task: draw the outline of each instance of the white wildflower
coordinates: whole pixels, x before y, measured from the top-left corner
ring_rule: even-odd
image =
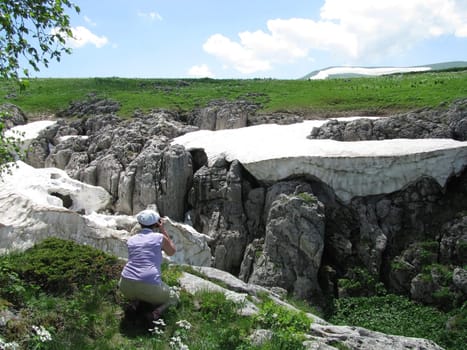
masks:
[[[42,326],[37,326],[33,325],[32,327],[36,335],[40,341],[41,342],[47,342],[52,340],[52,337],[49,331],[47,330]]]
[[[151,333],[154,335],[156,335],[160,336],[164,334],[164,330],[161,328],[163,327],[167,326],[166,325],[163,319],[158,319],[153,321],[154,327],[155,328],[150,328],[149,331]]]
[[[185,320],[180,320],[176,322],[176,323],[179,327],[184,329],[186,330],[190,330],[192,325],[191,324],[191,323]]]
[[[153,321],[153,325],[154,324],[158,326],[162,326],[162,327],[166,326],[164,319],[160,318],[158,319]]]
[[[169,345],[171,349],[178,350],[189,350],[189,347],[185,344],[183,342],[180,336],[174,336],[170,338]]]
[[[1,337],[0,339],[0,350],[15,350],[19,349],[19,344],[16,342],[5,342]]]
[[[180,290],[182,289],[177,286],[171,286],[169,291],[170,299],[179,301],[178,300],[180,299]]]

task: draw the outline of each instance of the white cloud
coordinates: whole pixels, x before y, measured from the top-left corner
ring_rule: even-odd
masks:
[[[88,44],[94,45],[95,47],[100,48],[109,43],[108,39],[104,36],[98,36],[85,27],[80,26],[72,28],[73,38],[68,41],[69,45],[75,48],[80,48]]]
[[[267,22],[267,31],[240,32],[238,42],[219,34],[215,34],[208,38],[203,47],[206,52],[217,57],[226,65],[232,67],[242,73],[252,73],[271,69],[274,64],[289,62],[302,58],[309,58],[316,51],[327,51],[347,61],[357,60],[361,58],[376,59],[390,55],[398,55],[411,48],[419,42],[445,35],[467,38],[467,0],[325,0],[320,12],[320,18],[316,20],[304,18],[274,19]]]
[[[73,48],[80,48],[88,44],[94,45],[95,47],[100,48],[108,44],[109,40],[104,36],[98,36],[85,27],[82,26],[72,27],[71,29],[73,37],[71,38],[67,38],[67,44]],[[57,27],[50,32],[55,35],[58,31]]]
[[[188,75],[190,76],[202,78],[203,77],[207,77],[212,78],[215,76],[214,75],[206,64],[201,64],[203,65],[196,65],[191,67],[188,71]]]
[[[203,46],[203,49],[207,52],[221,59],[227,66],[232,66],[241,73],[247,74],[259,71],[264,71],[270,69],[271,65],[267,60],[261,59],[256,55],[255,48],[249,48],[232,41],[228,38],[220,34],[215,34],[208,39]]]
[[[158,13],[153,11],[151,12],[138,12],[138,16],[141,17],[146,18],[152,20],[157,20],[162,21],[162,16]]]

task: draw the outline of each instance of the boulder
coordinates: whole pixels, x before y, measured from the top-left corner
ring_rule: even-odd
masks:
[[[5,103],[0,105],[0,119],[4,121],[6,130],[19,125],[27,124],[28,119],[25,113],[17,106],[10,103]]]
[[[467,216],[463,216],[443,225],[440,236],[441,236],[440,247],[440,262],[447,264],[455,264],[461,266],[467,265]]]
[[[318,342],[322,344],[339,344],[343,347],[350,349],[361,350],[403,350],[407,349],[420,350],[444,350],[432,341],[424,339],[399,336],[393,335],[389,335],[359,327],[346,326],[324,325],[313,323],[311,326],[310,337],[310,341],[305,343],[307,349],[323,349],[320,347],[316,348],[314,342]]]
[[[196,111],[189,117],[189,123],[195,125],[201,129],[212,130],[233,129],[247,126],[248,117],[253,114],[258,108],[258,106],[245,101],[235,101],[231,102],[223,101],[212,101],[207,106]]]
[[[320,295],[320,289],[317,277],[324,246],[324,227],[325,223],[323,206],[313,195],[307,192],[303,192],[293,195],[281,194],[272,202],[267,220],[265,240],[263,250],[253,266],[253,270],[249,278],[249,282],[270,287],[279,286],[291,292],[298,298],[309,299]]]

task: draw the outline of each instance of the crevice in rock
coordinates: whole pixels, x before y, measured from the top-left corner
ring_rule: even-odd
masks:
[[[72,207],[73,206],[73,202],[72,198],[68,195],[64,195],[60,193],[57,192],[53,192],[49,194],[56,197],[57,197],[61,199],[64,207],[68,209]]]

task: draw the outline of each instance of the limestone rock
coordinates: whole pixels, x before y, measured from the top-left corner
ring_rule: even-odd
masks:
[[[444,350],[439,346],[431,341],[424,339],[390,335],[358,327],[323,325],[313,323],[311,326],[311,335],[312,341],[318,341],[327,344],[339,343],[351,349],[360,350],[403,350],[407,349],[422,350]]]
[[[98,98],[98,97],[93,95],[89,95],[85,100],[72,102],[67,109],[64,110],[57,113],[57,117],[61,118],[70,117],[80,117],[88,115],[104,114],[113,113],[117,112],[120,108],[120,103],[116,101],[109,99]]]
[[[440,260],[444,263],[450,263],[462,266],[467,264],[467,215],[445,224],[442,228],[440,248]]]
[[[202,108],[193,114],[190,119],[190,123],[197,126],[201,129],[214,130],[230,129],[239,128],[247,126],[248,117],[256,111],[257,107],[254,105],[245,101],[236,101],[232,102],[220,101],[215,101],[210,103],[207,107]]]
[[[458,267],[454,269],[453,274],[453,283],[463,294],[463,299],[466,299],[467,293],[467,269]]]
[[[258,311],[258,309],[255,304],[254,304],[247,299],[247,294],[243,293],[239,293],[233,292],[207,280],[201,278],[197,276],[184,272],[179,280],[180,286],[184,289],[189,293],[194,294],[199,291],[204,291],[219,292],[224,293],[227,299],[235,302],[242,305],[239,313],[244,316],[250,316],[256,314]]]
[[[220,162],[218,166],[210,167],[203,166],[194,174],[192,187],[189,194],[188,201],[191,208],[190,214],[193,225],[197,230],[210,236],[212,240],[210,244],[213,251],[215,267],[231,272],[239,270],[247,242],[247,230],[245,226],[246,220],[242,200],[244,184],[242,167],[238,162],[226,163]]]
[[[290,196],[283,194],[279,195],[272,204],[269,213],[267,222],[264,249],[260,257],[255,263],[249,282],[267,286],[278,286],[293,292],[295,296],[304,299],[319,295],[320,291],[317,276],[321,262],[321,258],[324,246],[324,210],[321,203],[311,194],[303,192],[298,194]]]
[[[209,237],[196,231],[194,228],[188,225],[182,224],[172,220],[170,218],[166,218],[164,222],[164,227],[173,241],[177,251],[170,259],[171,262],[181,264],[188,264],[194,266],[211,266],[212,262],[212,256],[210,247],[208,245]]]
[[[362,119],[339,122],[334,120],[313,129],[309,138],[316,139],[330,139],[344,141],[377,140],[407,138],[413,139],[432,138],[451,138],[463,141],[467,140],[467,113],[464,108],[467,104],[467,99],[462,99],[452,103],[448,108],[442,107],[435,109],[427,109],[396,115],[389,118],[367,119]]]
[[[15,126],[27,124],[28,120],[26,114],[17,106],[10,103],[5,103],[0,105],[0,116],[2,116],[5,123],[5,129],[9,129]]]

